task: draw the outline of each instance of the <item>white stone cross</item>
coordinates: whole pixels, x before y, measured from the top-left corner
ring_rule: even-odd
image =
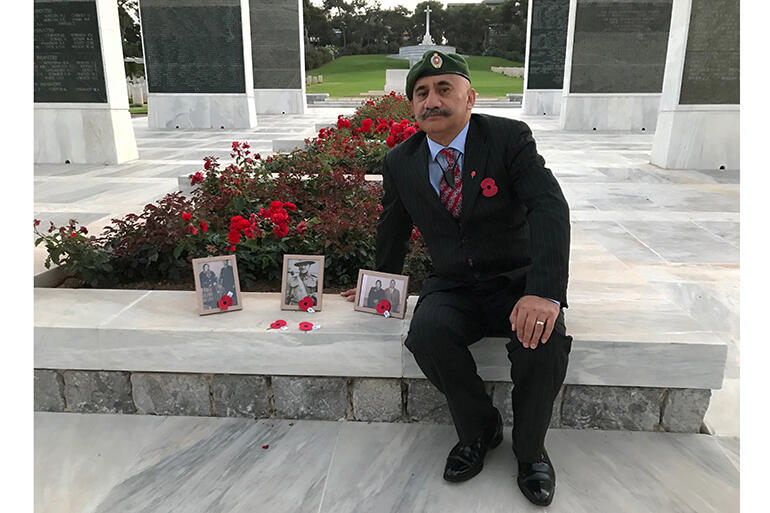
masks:
[[[432,12],[429,5],[425,8],[426,16],[426,31],[421,44],[431,45],[435,44],[434,43],[431,36],[429,31],[430,23],[430,13]]]

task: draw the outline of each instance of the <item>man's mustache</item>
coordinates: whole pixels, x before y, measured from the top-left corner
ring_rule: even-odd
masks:
[[[419,115],[418,119],[421,121],[431,116],[436,115],[447,117],[451,116],[451,111],[444,109],[434,108],[432,109],[427,109]]]

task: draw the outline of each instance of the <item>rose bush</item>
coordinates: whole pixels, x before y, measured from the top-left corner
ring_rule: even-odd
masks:
[[[37,244],[44,243],[48,251],[47,265],[58,264],[89,287],[114,287],[127,284],[192,283],[191,259],[233,253],[237,255],[239,274],[244,291],[266,285],[279,289],[284,254],[325,254],[325,287],[345,288],[356,284],[359,268],[374,268],[375,234],[382,188],[378,181],[366,181],[365,174],[378,174],[385,152],[418,131],[403,97],[392,94],[376,100],[368,100],[350,117],[339,116],[335,127],[320,130],[317,136],[308,141],[305,149],[266,158],[252,152],[248,142],[233,141],[231,149],[232,160],[225,166],[214,157],[204,157],[202,168],[189,175],[194,191],[187,197],[180,192],[169,194],[155,203],[146,205],[141,213],[112,220],[99,237],[85,235],[73,219],[68,226],[56,228],[52,223],[47,233],[40,232],[36,221]],[[430,261],[419,233],[414,231],[405,269],[416,287],[431,271]]]

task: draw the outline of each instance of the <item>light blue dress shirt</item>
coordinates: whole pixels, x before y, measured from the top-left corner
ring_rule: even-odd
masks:
[[[456,150],[460,153],[457,159],[457,164],[462,172],[464,160],[465,147],[469,124],[468,122],[457,136],[445,147],[438,143],[427,137],[426,138],[429,147],[430,157],[428,164],[429,179],[437,195],[440,195],[439,188],[440,181],[443,175],[443,170],[449,165],[445,156],[439,153],[443,148],[451,148]],[[555,303],[560,306],[560,302],[550,298],[546,298]]]

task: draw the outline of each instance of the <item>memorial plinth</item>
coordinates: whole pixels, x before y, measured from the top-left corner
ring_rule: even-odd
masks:
[[[650,0],[638,1],[616,0],[579,0],[570,3],[563,92],[560,116],[560,129],[565,130],[613,130],[654,131],[656,127],[664,73],[671,15],[671,0]]]
[[[524,114],[533,115],[557,116],[560,112],[563,88],[567,30],[569,15],[569,0],[533,0],[529,3],[525,69],[523,101],[522,110]]]
[[[251,38],[255,101],[257,114],[304,114],[306,110],[303,23],[303,12],[301,0],[250,0]]]
[[[129,112],[117,9],[115,2],[107,0],[35,0],[34,5],[34,157],[36,163],[53,163],[116,164],[139,158]]]
[[[143,0],[140,4],[142,31],[148,86],[148,125],[154,129],[227,128],[252,128],[257,124],[254,97],[249,5],[248,0]]]
[[[651,155],[651,163],[666,169],[736,169],[740,168],[739,29],[739,7],[737,2],[726,0],[674,0],[669,45],[658,124]]]

